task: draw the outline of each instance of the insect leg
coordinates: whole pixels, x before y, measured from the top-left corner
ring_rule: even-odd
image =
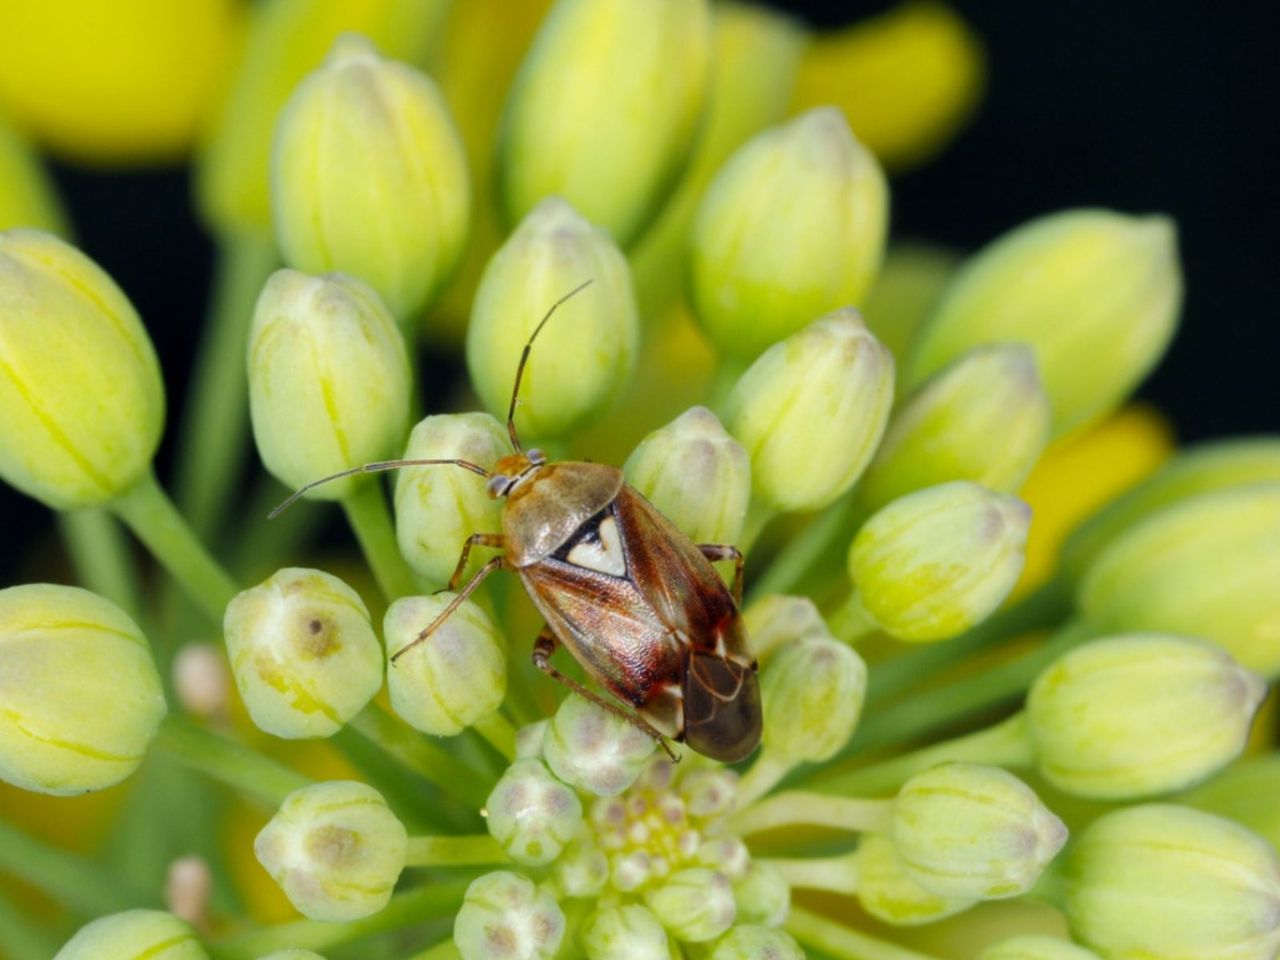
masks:
[[[714,562],[733,559],[735,567],[733,590],[735,601],[740,608],[742,602],[743,594],[744,558],[742,553],[736,546],[715,544],[698,544],[698,548],[708,560]]]
[[[499,534],[472,533],[465,542],[459,560],[448,582],[447,590],[456,591],[466,568],[472,548],[476,546],[502,548],[506,545],[503,536]]]
[[[557,670],[549,661],[559,643],[549,626],[544,625],[535,642],[532,654],[532,661],[537,668],[572,691],[638,728],[654,739],[673,762],[679,761],[664,735],[641,717],[608,700]]]
[[[391,656],[390,660],[393,664],[403,655],[424,641],[459,607],[490,573],[502,567],[506,559],[499,555],[486,562],[463,588],[434,620],[418,634],[416,638]]]

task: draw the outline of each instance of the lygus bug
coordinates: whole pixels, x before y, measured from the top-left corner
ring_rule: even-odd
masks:
[[[453,464],[484,476],[490,497],[505,498],[501,533],[473,533],[468,537],[447,589],[457,590],[472,548],[482,546],[505,551],[482,566],[450,603],[417,637],[390,657],[393,663],[429,637],[490,573],[500,568],[515,571],[546,622],[535,642],[531,659],[541,671],[649,733],[670,753],[663,736],[685,743],[708,757],[729,763],[746,757],[761,740],[762,716],[756,661],[749,655],[740,612],[743,558],[735,546],[695,544],[625,481],[619,468],[588,462],[549,462],[539,449],[523,450],[513,422],[521,380],[534,341],[560,305],[586,287],[590,279],[553,304],[526,342],[517,369],[506,423],[514,452],[500,459],[491,471],[465,460],[405,460],[371,463],[307,485],[273,512],[273,517],[312,487],[338,477],[415,465]],[[591,677],[636,712],[624,710],[558,671],[549,661],[558,644],[563,643]],[[710,562],[731,559],[736,565],[732,594]]]

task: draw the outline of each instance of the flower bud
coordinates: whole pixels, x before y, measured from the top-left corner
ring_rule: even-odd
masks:
[[[290,948],[274,952],[258,960],[326,960],[320,955],[308,950],[294,948]]]
[[[55,233],[66,233],[65,217],[59,207],[54,186],[42,167],[35,151],[0,117],[0,231],[16,227],[31,227]]]
[[[915,243],[896,243],[889,247],[871,290],[863,300],[861,309],[869,329],[899,362],[906,357],[914,334],[931,316],[959,263],[958,254],[944,248]]]
[[[629,787],[645,768],[656,747],[655,741],[645,732],[622,718],[571,692],[561,703],[548,728],[543,746],[546,762],[554,774],[569,785],[599,796],[615,796]]]
[[[761,681],[763,712],[768,719],[764,725],[763,742],[765,749],[792,762],[827,760],[845,745],[857,725],[866,691],[867,671],[864,662],[851,648],[833,639],[818,637],[808,637],[797,641],[777,652],[767,666]]]
[[[786,919],[790,909],[791,895],[790,887],[784,875],[775,866],[754,858],[748,868],[746,874],[733,885],[734,896],[737,907],[737,921],[742,924],[752,924],[767,927],[781,926]]]
[[[790,935],[782,931],[763,926],[737,924],[719,941],[709,955],[708,960],[805,960],[805,953]]]
[[[522,727],[517,731],[515,748],[517,753],[514,759],[541,758],[546,733],[551,721],[545,718],[536,722]]]
[[[670,960],[671,954],[667,935],[662,925],[650,910],[638,904],[601,908],[587,920],[580,935],[580,943],[587,960]]]
[[[1280,525],[1280,483],[1273,482],[1202,494],[1162,510],[1125,531],[1100,553],[1081,581],[1077,594],[1078,607],[1089,623],[1103,632],[1156,631],[1203,637],[1219,643],[1244,666],[1269,677],[1280,673],[1280,590],[1280,541],[1275,532]]]
[[[552,895],[535,887],[528,878],[506,871],[495,871],[480,877],[469,885],[454,924],[453,940],[464,960],[548,960],[556,954],[565,930],[565,916]]]
[[[857,600],[878,625],[897,638],[915,643],[951,638],[985,619],[1005,598],[1021,572],[1030,517],[1028,506],[1014,497],[998,494],[964,480],[922,489],[894,501],[869,518],[850,545],[848,568],[857,590]]]
[[[1061,938],[1036,934],[1027,934],[1009,937],[987,946],[978,956],[977,960],[1100,960],[1097,954],[1088,949]]]
[[[750,496],[750,462],[743,447],[724,430],[714,413],[698,405],[642,440],[623,466],[627,480],[695,543],[734,544],[740,537]]]
[[[857,312],[847,308],[828,315],[766,351],[737,382],[729,398],[727,422],[731,433],[744,445],[751,459],[753,492],[771,508],[792,511],[816,510],[832,502],[858,479],[880,441],[892,402],[894,369],[892,357],[867,330]]]
[[[53,960],[208,960],[208,955],[189,926],[169,913],[157,910],[135,909],[98,918],[81,928],[57,953]]]
[[[452,575],[468,537],[475,532],[501,532],[501,504],[487,494],[483,479],[452,465],[432,465],[404,468],[398,472],[394,497],[397,537],[401,552],[413,569],[435,587],[443,587]],[[487,467],[509,451],[506,431],[489,413],[473,413],[429,415],[412,429],[403,459],[462,459]],[[483,561],[478,550],[467,570],[473,570]]]
[[[1035,350],[1038,368],[1051,403],[1055,436],[1116,407],[1157,362],[1174,333],[1182,294],[1173,223],[1164,217],[1132,217],[1105,210],[1085,209],[1045,216],[1015,229],[976,254],[959,272],[934,316],[916,339],[904,370],[904,381],[912,387],[974,346],[985,343],[1026,341]]]
[[[801,596],[770,594],[753,603],[743,612],[744,624],[751,641],[751,650],[764,662],[772,653],[808,637],[828,638],[832,636],[827,624],[811,599]]]
[[[404,342],[392,318],[370,287],[355,279],[338,274],[315,278],[292,270],[279,270],[269,279],[256,304],[248,351],[248,371],[253,432],[264,466],[284,484],[296,488],[327,475],[387,457],[399,448],[407,425],[411,377]],[[339,479],[308,493],[309,498],[340,499],[348,495],[360,478]]]
[[[389,694],[394,712],[416,729],[437,736],[454,735],[497,710],[505,696],[507,679],[505,645],[495,624],[477,604],[466,600],[423,642],[392,664],[387,671]],[[391,604],[384,619],[384,635],[388,658],[405,648],[446,608],[456,594],[445,592],[432,595],[400,598]]]
[[[875,510],[904,495],[926,487],[957,480],[967,480],[999,493],[1015,493],[1027,478],[1048,441],[1050,417],[1048,401],[1036,371],[1034,355],[1026,344],[994,344],[972,348],[928,381],[894,414],[876,454],[861,481],[857,497],[866,510]]]
[[[366,705],[382,684],[382,652],[366,607],[357,593],[336,577],[318,570],[285,567],[257,586],[239,593],[228,606],[224,620],[224,635],[237,688],[255,724],[264,731],[286,739],[331,736]]]
[[[1280,864],[1274,850],[1258,836],[1231,822],[1206,813],[1172,805],[1150,804],[1110,812],[1092,823],[1071,847],[1065,877],[1065,909],[1074,935],[1106,957],[1174,957],[1189,960],[1268,960],[1280,946]]]
[[[224,717],[227,711],[230,695],[231,677],[224,649],[209,643],[189,643],[180,648],[173,660],[172,681],[176,698],[186,712],[196,717],[207,719]]]
[[[57,795],[70,795],[106,788],[121,781],[136,769],[167,710],[160,680],[147,640],[128,616],[109,601],[80,588],[45,584],[33,584],[0,589],[0,779],[27,790]]]
[[[1253,715],[1267,690],[1261,678],[1239,666],[1223,648],[1201,640],[1153,634],[1132,634],[1099,640],[1067,652],[1037,677],[1027,698],[1028,727],[1041,774],[1056,787],[1068,793],[1098,799],[1127,799],[1180,789],[1206,777],[1236,757],[1244,747]]]
[[[699,943],[714,939],[730,928],[736,918],[736,907],[730,882],[723,873],[704,867],[695,867],[675,872],[659,886],[646,892],[644,898],[646,905],[676,940],[691,943]]]
[[[356,920],[379,912],[386,906],[405,863],[408,843],[406,830],[374,788],[354,781],[328,781],[293,791],[254,841],[254,855],[281,888],[296,909],[310,919],[337,922]]]
[[[1062,821],[1043,805],[1034,792],[1015,776],[995,767],[963,763],[947,763],[918,774],[905,783],[894,802],[890,830],[894,845],[908,875],[919,885],[948,898],[1001,899],[1026,893],[1067,840],[1067,830]]]
[[[125,492],[147,473],[164,423],[164,394],[154,349],[133,306],[107,274],[77,249],[49,234],[28,228],[0,232],[0,349],[7,375],[0,379],[0,478],[56,510],[103,504]]]
[[[608,859],[599,846],[584,837],[579,837],[568,844],[564,851],[556,860],[554,866],[554,882],[559,892],[571,898],[598,897],[609,880],[610,869]]]
[[[861,838],[857,851],[858,888],[855,895],[863,909],[879,920],[899,926],[915,926],[934,922],[968,909],[978,901],[972,898],[942,896],[920,885],[907,870],[898,854],[894,843],[887,835],[867,834]]]
[[[544,865],[556,859],[583,822],[582,805],[574,791],[551,775],[542,761],[535,759],[516,760],[505,772],[489,796],[486,805],[488,831],[517,863],[533,866]]]
[[[710,820],[725,814],[732,810],[737,800],[737,788],[738,776],[734,771],[721,767],[705,767],[688,771],[681,778],[677,786],[678,794],[684,802],[689,816],[696,819]]]
[[[478,287],[467,335],[467,362],[471,380],[486,406],[497,415],[506,415],[522,350],[539,323],[558,302],[588,280],[592,283],[555,308],[556,314],[539,335],[538,346],[528,357],[515,419],[523,436],[561,437],[599,413],[621,394],[632,372],[638,341],[637,307],[627,261],[606,233],[579,216],[566,201],[550,197],[532,210],[488,263]]]
[[[689,293],[698,319],[722,352],[751,360],[767,347],[799,331],[815,317],[862,300],[871,285],[882,256],[887,226],[888,195],[884,176],[875,158],[854,138],[842,113],[832,108],[818,108],[756,136],[733,155],[713,181],[698,210],[690,241]]]
[[[287,263],[310,274],[339,271],[367,282],[400,321],[416,318],[448,278],[463,252],[469,220],[469,185],[462,145],[436,85],[421,72],[405,64],[382,59],[368,39],[351,34],[339,38],[323,66],[308,76],[293,93],[277,124],[272,156],[272,201],[276,236]]]
[[[544,22],[514,84],[505,109],[501,130],[500,189],[509,223],[518,221],[547,196],[562,195],[588,218],[608,230],[621,246],[629,245],[650,221],[676,182],[697,132],[709,81],[711,45],[710,15],[707,0],[560,0]]]

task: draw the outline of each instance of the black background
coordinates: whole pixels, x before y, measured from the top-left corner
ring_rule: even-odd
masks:
[[[1280,90],[1275,58],[1280,39],[1280,3],[1113,2],[1085,0],[1063,3],[993,1],[955,5],[985,43],[988,87],[976,118],[941,157],[893,182],[893,228],[896,236],[935,239],[969,251],[1028,218],[1065,207],[1099,205],[1134,213],[1165,211],[1178,221],[1187,292],[1181,330],[1168,356],[1140,394],[1168,412],[1183,440],[1280,429],[1280,391],[1275,372],[1280,347],[1280,209],[1274,136]],[[146,319],[164,364],[171,404],[180,399],[208,292],[212,246],[193,221],[186,170],[110,174],[56,165],[54,172],[74,221],[78,242],[122,285]],[[24,579],[26,545],[49,534],[48,512],[3,486],[0,501],[5,549],[0,552],[0,585]],[[818,25],[847,22],[888,9],[888,3],[777,2]],[[167,437],[159,462],[163,477],[172,440]]]

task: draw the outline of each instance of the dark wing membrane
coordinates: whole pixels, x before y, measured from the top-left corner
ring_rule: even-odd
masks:
[[[754,670],[735,661],[696,652],[690,655],[684,690],[684,728],[687,743],[700,753],[723,762],[734,762],[747,756],[761,739],[762,716],[759,686]]]

